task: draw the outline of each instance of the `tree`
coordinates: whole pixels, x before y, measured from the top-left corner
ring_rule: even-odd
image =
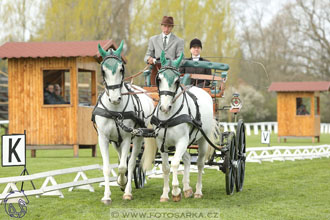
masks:
[[[292,20],[296,25],[296,29],[290,43],[295,50],[292,50],[290,55],[296,57],[295,64],[300,65],[305,73],[310,74],[322,80],[330,80],[330,18],[329,14],[330,8],[330,2],[326,0],[311,0],[307,1],[297,0],[297,4],[288,5],[285,10],[288,13]]]
[[[310,0],[306,1],[298,0],[297,1],[288,3],[272,17],[268,23],[263,22],[264,20],[265,10],[254,9],[249,24],[245,16],[241,16],[239,19],[242,25],[241,40],[241,47],[244,59],[256,61],[264,64],[265,70],[256,65],[241,65],[241,75],[245,74],[248,84],[252,85],[259,91],[264,87],[269,86],[271,81],[305,81],[330,80],[330,71],[329,67],[330,61],[330,35],[329,30],[330,22],[329,15],[330,5],[329,1],[323,0]],[[268,93],[265,88],[263,94],[267,100],[274,100],[273,95]],[[271,110],[275,104],[270,101],[265,103],[265,107]],[[322,120],[326,118],[324,110],[322,113]],[[273,118],[276,118],[275,111],[274,113]],[[245,3],[239,2],[244,5]],[[239,14],[244,15],[244,13]]]
[[[116,0],[105,1],[99,0],[74,0],[70,1],[62,0],[48,0],[44,14],[45,14],[45,20],[44,25],[40,28],[38,40],[59,41],[72,41],[89,40],[112,39],[118,44],[122,40],[129,41],[128,40],[129,10],[131,0],[116,1]]]
[[[147,48],[148,39],[152,36],[161,33],[160,24],[161,20],[164,15],[173,16],[175,25],[172,32],[179,37],[184,39],[185,43],[185,57],[190,57],[189,44],[192,39],[196,37],[200,39],[203,43],[203,50],[202,55],[205,57],[240,57],[239,43],[236,39],[235,30],[229,1],[205,0],[198,1],[188,0],[146,1],[134,1],[133,6],[130,28],[130,41],[131,49],[128,55],[130,64],[140,69],[144,67],[143,58]],[[229,59],[221,59],[217,58],[212,60],[219,62],[225,62],[231,65],[231,77],[232,79],[237,71],[237,62]]]
[[[0,36],[0,42],[13,41],[26,41],[30,40],[31,36],[35,35],[40,22],[41,17],[39,12],[43,7],[43,3],[37,0],[2,0],[0,3],[0,24],[2,28],[2,32]]]

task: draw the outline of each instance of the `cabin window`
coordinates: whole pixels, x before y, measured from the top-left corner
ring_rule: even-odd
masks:
[[[296,100],[296,115],[310,115],[311,106],[310,102],[311,104],[311,98],[309,97],[297,97]]]
[[[47,105],[57,105],[70,104],[70,87],[71,85],[70,80],[71,82],[70,75],[70,70],[66,69],[53,69],[51,70],[43,70],[43,86],[44,90],[43,103]]]
[[[78,71],[78,87],[79,105],[82,106],[89,106],[93,104],[92,101],[92,81],[93,71],[92,71],[80,69]]]
[[[320,97],[315,97],[314,105],[314,109],[315,115],[320,115]]]

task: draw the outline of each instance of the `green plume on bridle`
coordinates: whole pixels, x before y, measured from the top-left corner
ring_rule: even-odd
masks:
[[[121,59],[121,53],[123,48],[124,42],[123,40],[122,40],[119,47],[115,51],[111,49],[112,50],[106,51],[102,48],[100,44],[98,44],[98,48],[99,52],[103,59],[107,56],[111,55],[115,55],[116,56],[120,59]]]
[[[104,65],[113,72],[112,73],[112,74],[116,74],[115,73],[117,69],[119,64],[122,64],[121,53],[121,52],[123,48],[124,42],[122,39],[120,46],[115,50],[110,49],[109,51],[105,51],[101,46],[102,45],[98,44],[98,48],[99,52],[103,59],[107,57],[108,56],[113,56],[117,58],[115,59],[108,59],[104,61],[103,61],[102,65]]]
[[[183,51],[181,54],[179,58],[173,61],[165,59],[165,53],[163,50],[160,57],[161,64],[161,68],[159,71],[159,73],[163,73],[164,76],[168,83],[169,87],[174,83],[174,79],[179,76],[180,76],[179,69],[183,56]],[[169,71],[170,70],[172,71]]]

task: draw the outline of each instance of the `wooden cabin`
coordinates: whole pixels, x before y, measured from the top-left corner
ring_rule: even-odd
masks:
[[[273,82],[267,91],[273,91],[277,92],[277,111],[278,133],[278,140],[279,142],[283,137],[285,142],[287,138],[294,137],[311,137],[314,143],[316,137],[320,141],[320,92],[330,90],[330,82]]]
[[[111,40],[104,40],[100,41],[72,42],[10,42],[6,43],[0,47],[0,57],[8,60],[8,69],[9,125],[9,133],[24,133],[26,130],[26,141],[27,149],[31,149],[31,154],[34,158],[38,149],[64,149],[69,148],[73,149],[74,155],[77,158],[79,148],[92,148],[92,153],[95,157],[97,140],[97,134],[91,122],[91,113],[97,101],[97,71],[99,71],[101,58],[98,52],[98,42],[106,50],[110,48],[117,48],[116,44]],[[47,102],[46,98],[49,94],[48,88],[49,84],[58,86],[57,101]]]

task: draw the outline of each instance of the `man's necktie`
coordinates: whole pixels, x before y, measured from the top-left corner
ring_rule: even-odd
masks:
[[[163,48],[165,49],[167,44],[167,40],[166,42],[167,36],[164,36]]]

